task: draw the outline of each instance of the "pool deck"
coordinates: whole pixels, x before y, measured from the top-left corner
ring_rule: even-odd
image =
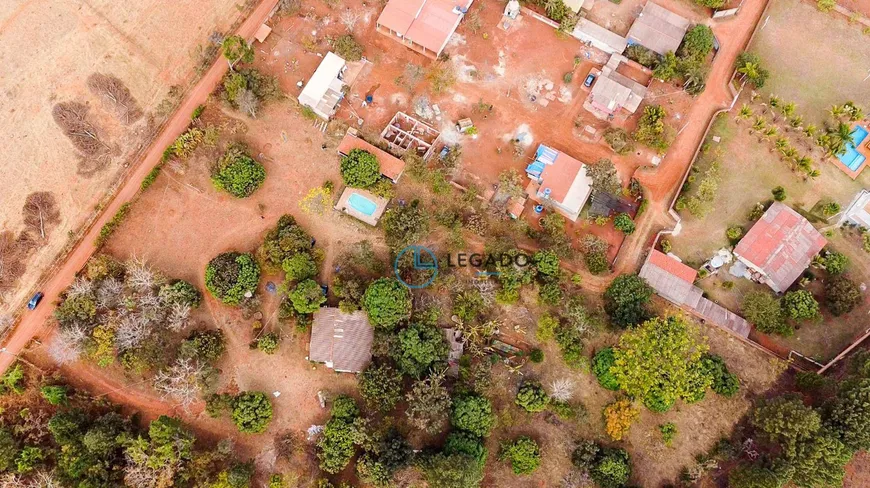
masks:
[[[838,157],[834,157],[833,160],[834,165],[849,176],[853,180],[857,179],[863,170],[870,162],[870,149],[867,147],[870,142],[870,135],[855,148],[857,152],[864,156],[865,160],[857,170],[852,170],[841,161]],[[867,129],[868,127],[865,121],[853,124],[851,128],[854,131],[856,127],[860,125]]]
[[[359,188],[345,187],[337,203],[334,208],[351,216],[371,226],[376,226],[379,220],[383,214],[389,201],[388,199],[380,197],[368,191]],[[359,194],[375,203],[377,207],[373,214],[370,216],[356,210],[348,202],[348,200],[353,193]]]

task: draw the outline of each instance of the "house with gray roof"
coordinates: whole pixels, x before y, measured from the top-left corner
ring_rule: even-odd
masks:
[[[679,47],[691,23],[689,20],[653,2],[648,2],[637,19],[632,25],[627,36],[627,41],[629,45],[639,44],[663,56],[667,52],[675,52]]]
[[[314,314],[309,349],[309,361],[324,363],[327,367],[339,372],[345,372],[358,373],[365,369],[372,359],[371,349],[374,333],[366,313],[362,311],[358,311],[351,313],[344,313],[340,309],[331,307],[322,307]]]

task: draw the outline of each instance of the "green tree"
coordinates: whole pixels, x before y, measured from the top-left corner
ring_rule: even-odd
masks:
[[[560,273],[560,260],[556,253],[551,250],[544,249],[535,253],[532,259],[536,267],[538,273],[546,277],[558,277]]]
[[[761,66],[760,59],[757,54],[748,52],[739,53],[736,63],[736,71],[740,74],[742,79],[752,84],[758,89],[763,88],[769,76],[769,71]]]
[[[465,455],[475,459],[482,468],[488,455],[488,451],[481,439],[478,437],[466,432],[454,431],[447,436],[444,447],[444,453],[448,455],[459,454]]]
[[[302,281],[316,276],[318,272],[317,266],[311,254],[303,251],[285,259],[282,263],[282,268],[286,274],[287,281]]]
[[[626,485],[631,476],[632,470],[630,455],[624,449],[614,448],[603,448],[597,455],[589,472],[590,477],[602,488],[621,488]]]
[[[175,280],[162,286],[159,291],[159,298],[165,302],[172,304],[187,305],[192,308],[196,308],[200,305],[202,297],[201,293],[195,286],[188,282],[183,280]]]
[[[794,474],[792,480],[795,485],[802,488],[812,488],[822,486],[842,486],[845,475],[845,466],[852,458],[853,452],[838,439],[831,434],[820,432],[820,435],[813,436],[797,445],[795,456],[791,460],[794,467]]]
[[[321,306],[327,300],[320,286],[312,278],[299,282],[294,289],[290,292],[288,296],[295,310],[300,314],[311,314],[317,311]]]
[[[659,151],[663,151],[667,149],[670,144],[664,121],[667,115],[666,111],[661,106],[655,105],[649,105],[644,108],[643,114],[640,119],[636,130],[633,135],[636,140],[641,143]]]
[[[788,291],[782,299],[781,302],[785,315],[794,320],[811,320],[820,317],[819,305],[811,293],[806,290]]]
[[[17,442],[9,430],[5,428],[0,428],[0,472],[4,472],[12,468],[19,451],[18,444]]]
[[[487,437],[494,424],[495,420],[490,401],[484,397],[476,395],[465,395],[454,399],[450,419],[451,423],[455,428],[466,431],[480,437]]]
[[[620,389],[619,383],[613,373],[612,368],[616,359],[615,350],[611,347],[607,347],[598,351],[593,358],[592,371],[601,386],[606,389],[616,391]]]
[[[614,227],[622,232],[627,235],[633,234],[636,229],[636,226],[634,222],[628,214],[624,213],[619,213],[614,219]]]
[[[325,426],[321,436],[317,443],[317,456],[320,461],[320,468],[327,473],[335,474],[344,469],[355,453],[355,443],[359,435],[359,430],[355,424],[359,411],[354,401],[348,397],[339,397],[333,402],[332,416]]]
[[[34,446],[25,446],[18,454],[16,458],[16,469],[18,473],[25,474],[34,470],[36,466],[46,459],[46,455],[42,448]]]
[[[226,37],[222,43],[222,53],[227,60],[230,68],[232,71],[238,62],[250,63],[253,62],[255,54],[253,49],[244,38],[238,35]]]
[[[837,395],[828,412],[826,424],[835,435],[849,448],[853,450],[867,450],[870,446],[870,379],[864,379],[845,383]]]
[[[46,385],[41,388],[41,394],[50,404],[55,406],[68,404],[67,387],[60,385]]]
[[[792,477],[794,469],[790,466],[785,466],[771,469],[760,465],[742,465],[729,472],[728,481],[729,488],[783,488]]]
[[[751,417],[752,424],[765,438],[772,442],[778,443],[787,457],[792,458],[796,457],[798,445],[816,436],[821,427],[821,416],[810,407],[805,406],[801,400],[797,398],[778,397],[760,404],[754,411]]]
[[[416,429],[425,431],[431,434],[436,434],[440,432],[448,417],[448,412],[452,404],[452,400],[448,391],[444,385],[444,373],[435,373],[426,378],[415,381],[406,396],[408,406],[405,412],[410,425]]]
[[[701,363],[702,356],[707,350],[707,344],[697,337],[696,333],[684,319],[679,317],[670,317],[666,319],[656,318],[650,319],[634,329],[623,333],[614,352],[615,358],[611,371],[622,389],[631,397],[642,399],[647,407],[657,411],[666,411],[678,399],[691,400],[700,395],[711,385],[712,379],[706,375]]]
[[[205,279],[206,287],[213,296],[222,302],[229,305],[238,305],[246,298],[253,295],[258,285],[260,276],[260,269],[252,255],[245,253],[227,252],[218,255],[210,261],[205,270]]]
[[[369,188],[377,182],[381,175],[379,162],[376,156],[367,151],[360,149],[352,149],[348,155],[341,158],[340,166],[340,170],[343,182],[348,186],[359,188]]]
[[[424,479],[430,488],[477,488],[483,479],[483,469],[474,458],[461,454],[447,455],[440,452],[423,458],[419,465]]]
[[[376,328],[387,330],[392,330],[401,322],[411,317],[412,303],[409,290],[397,280],[389,278],[380,278],[369,285],[364,295],[362,304],[372,324]]]
[[[705,59],[712,52],[714,45],[714,38],[712,30],[707,26],[702,24],[698,24],[689,29],[683,38],[682,43],[678,51],[681,57],[685,58],[687,57]]]
[[[412,244],[419,242],[428,232],[428,217],[417,200],[413,200],[409,205],[395,207],[386,211],[382,220],[388,246],[394,251],[398,251]]]
[[[534,413],[544,411],[547,407],[550,401],[549,397],[543,388],[539,383],[532,381],[526,381],[519,388],[515,401],[516,404],[528,412]]]
[[[449,349],[442,331],[439,327],[431,325],[413,324],[398,333],[398,338],[395,344],[395,348],[392,352],[392,356],[401,371],[406,374],[418,378],[424,375],[434,363],[445,361]]]
[[[502,444],[499,459],[510,463],[514,473],[520,475],[527,475],[532,473],[537,470],[540,465],[541,459],[541,452],[537,442],[526,436],[522,436],[511,442]]]
[[[836,275],[842,274],[847,268],[849,261],[847,256],[842,253],[834,251],[828,251],[824,258],[824,266],[826,271],[831,274]]]
[[[782,186],[778,186],[774,188],[773,187],[772,192],[775,201],[781,202],[785,200],[787,196],[786,191]]]
[[[741,307],[743,315],[749,322],[754,324],[759,331],[766,333],[775,333],[785,336],[789,336],[793,334],[793,328],[784,320],[782,307],[779,299],[766,292],[760,291],[753,291],[746,294],[743,300]]]
[[[383,412],[387,412],[393,409],[401,397],[402,385],[402,374],[389,365],[369,365],[361,374],[359,380],[359,391],[368,406]]]
[[[179,348],[179,355],[184,358],[194,359],[205,364],[211,364],[217,361],[224,353],[226,349],[225,341],[222,330],[217,329],[212,330],[194,330],[190,334],[181,344]]]
[[[358,61],[362,58],[363,48],[351,34],[346,34],[337,38],[334,42],[333,48],[337,55],[347,61]]]
[[[705,372],[712,380],[711,389],[716,393],[727,397],[731,397],[736,394],[739,389],[739,380],[737,376],[729,371],[725,362],[721,357],[711,354],[705,354],[702,358],[702,366]]]
[[[304,229],[297,224],[295,218],[290,215],[284,215],[278,219],[276,227],[270,230],[266,235],[262,246],[258,249],[257,253],[267,269],[275,271],[282,269],[284,261],[300,253],[310,253],[313,247],[313,239]]]
[[[237,396],[233,402],[232,418],[241,433],[263,433],[271,421],[273,414],[273,410],[272,405],[266,393],[253,391],[254,392],[245,392]]]
[[[668,51],[657,64],[653,72],[653,76],[665,82],[668,82],[677,77],[679,69],[679,61],[674,52]]]
[[[256,344],[258,349],[266,354],[270,355],[275,353],[278,349],[280,342],[280,337],[275,333],[269,333],[263,335],[257,339]]]
[[[829,279],[825,285],[825,301],[827,307],[833,315],[838,316],[851,312],[862,301],[862,296],[860,288],[852,281],[844,276],[836,276]]]
[[[605,309],[614,324],[620,327],[625,327],[637,324],[649,317],[649,312],[646,307],[652,295],[653,291],[644,279],[634,274],[623,274],[613,280],[604,293]]]
[[[225,153],[212,169],[211,174],[212,183],[217,189],[225,191],[238,198],[246,198],[255,192],[264,182],[266,175],[264,166],[249,156],[247,147],[243,144],[235,143],[230,145]]]

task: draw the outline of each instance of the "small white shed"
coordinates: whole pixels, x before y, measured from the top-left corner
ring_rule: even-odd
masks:
[[[335,114],[338,104],[344,96],[343,90],[346,85],[341,77],[347,68],[345,60],[332,52],[328,52],[300,94],[298,100],[301,105],[308,107],[317,115],[325,119],[329,119]]]

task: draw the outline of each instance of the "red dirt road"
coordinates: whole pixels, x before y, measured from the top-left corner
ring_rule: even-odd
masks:
[[[14,362],[25,347],[35,338],[44,337],[51,314],[60,295],[73,280],[89,259],[97,250],[94,243],[103,225],[111,219],[123,204],[132,200],[139,190],[141,181],[160,161],[165,148],[173,142],[190,125],[190,115],[198,105],[203,104],[216,87],[228,69],[227,63],[220,57],[211,67],[188,95],[160,134],[153,142],[150,149],[129,174],[125,182],[88,231],[41,290],[45,295],[42,305],[35,311],[25,313],[5,341],[0,356],[0,372],[4,371]],[[262,0],[236,32],[250,40],[276,4],[278,0]]]
[[[673,220],[668,214],[671,201],[676,194],[685,174],[692,162],[697,149],[701,144],[710,121],[717,111],[728,108],[733,98],[728,86],[737,56],[746,48],[769,0],[746,0],[738,15],[728,20],[708,22],[721,45],[712,66],[705,91],[697,98],[686,118],[688,124],[678,129],[679,134],[659,166],[652,170],[641,169],[635,175],[649,193],[650,205],[639,221],[637,231],[624,243],[615,267],[615,273],[635,271],[639,265],[643,252],[649,245],[653,234],[664,228],[673,227]]]

